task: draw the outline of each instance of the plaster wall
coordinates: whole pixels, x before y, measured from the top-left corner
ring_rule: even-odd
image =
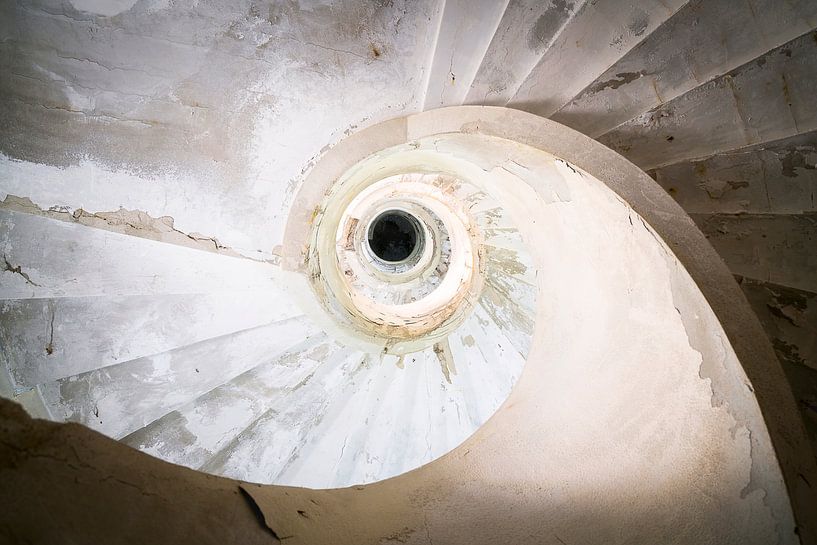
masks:
[[[605,542],[616,541],[726,543],[797,542],[791,505],[797,509],[799,535],[810,537],[808,513],[813,506],[809,490],[797,487],[798,475],[813,476],[813,463],[789,414],[795,412],[770,350],[742,299],[729,298],[729,274],[691,222],[654,182],[620,157],[578,134],[535,117],[499,109],[459,108],[411,117],[360,132],[331,151],[326,168],[342,170],[390,143],[439,155],[438,164],[469,163],[472,175],[493,178],[504,206],[513,213],[536,262],[541,297],[537,298],[537,332],[525,370],[512,394],[492,418],[456,450],[419,469],[372,485],[335,490],[315,490],[234,483],[166,467],[160,462],[137,457],[130,482],[124,476],[125,467],[107,457],[116,448],[91,435],[87,446],[62,455],[88,431],[28,424],[14,411],[3,423],[13,452],[8,481],[40,494],[23,502],[52,500],[37,483],[45,474],[62,483],[75,470],[89,477],[101,466],[121,484],[100,488],[80,506],[130,485],[145,498],[135,498],[133,508],[156,497],[174,497],[174,482],[202,495],[202,503],[242,489],[261,513],[270,534],[294,543],[375,543],[398,538],[406,542],[473,542],[474,538],[521,542]],[[42,449],[79,462],[58,466],[18,454]],[[38,533],[44,535],[64,523],[53,518]],[[150,536],[155,526],[125,524]],[[67,447],[41,437],[55,433]],[[150,479],[156,471],[168,480]]]

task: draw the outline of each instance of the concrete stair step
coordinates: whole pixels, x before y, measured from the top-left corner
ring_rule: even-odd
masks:
[[[645,171],[684,161],[705,157],[752,145],[770,142],[817,130],[817,105],[813,100],[813,82],[817,69],[817,42],[814,31],[810,31],[717,78],[712,80],[631,120],[600,136],[597,140],[622,154]]]
[[[630,50],[649,37],[651,33],[689,2],[685,0],[660,1],[656,0],[642,0],[634,1],[612,0],[604,2],[587,2],[565,26],[507,103],[509,107],[525,110],[540,116],[548,117],[560,109],[624,56]]]
[[[236,333],[232,333],[162,353],[91,371],[38,386],[45,403],[55,419],[81,423],[114,438],[121,438],[146,425],[248,370],[270,361],[293,344],[319,332],[311,322],[303,317],[295,317]]]
[[[323,334],[319,334],[300,342],[269,362],[249,370],[207,392],[188,403],[124,437],[122,441],[131,446],[150,453],[170,462],[195,467],[201,467],[275,404],[284,399],[311,380],[317,369],[340,348]]]
[[[817,22],[817,3],[807,0],[782,3],[775,0],[736,3],[730,0],[696,0],[688,3],[602,74],[597,79],[550,118],[595,138],[640,115],[680,96],[703,84],[755,59],[813,29]]]
[[[189,248],[31,214],[0,209],[0,239],[5,267],[0,272],[0,299],[77,297],[197,293],[221,291],[275,290],[279,287],[280,273],[277,267],[268,263]]]
[[[2,300],[3,318],[0,322],[0,335],[4,348],[4,359],[15,389],[19,391],[67,377],[148,356],[162,353],[195,343],[268,324],[298,315],[301,311],[278,289],[251,291],[146,295],[125,295],[23,299]]]

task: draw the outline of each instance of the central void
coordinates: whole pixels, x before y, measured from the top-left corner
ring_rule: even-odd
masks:
[[[376,257],[388,263],[399,263],[407,260],[417,251],[422,233],[418,220],[409,213],[399,210],[387,210],[376,217],[371,224],[368,231],[368,243],[371,250]]]

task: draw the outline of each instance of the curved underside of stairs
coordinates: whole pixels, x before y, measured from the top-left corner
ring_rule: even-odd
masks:
[[[53,542],[84,528],[104,542],[136,534],[149,541],[251,542],[272,538],[300,543],[472,542],[477,537],[503,542],[815,543],[817,411],[817,108],[812,91],[817,69],[817,4],[810,1],[466,1],[286,3],[248,1],[172,3],[150,0],[39,0],[0,3],[0,241],[5,265],[0,273],[0,396],[20,402],[30,416],[84,427],[33,420],[4,403],[0,455],[5,512],[0,529],[14,541]],[[94,523],[83,510],[94,508],[121,526]],[[118,512],[126,496],[139,521]],[[47,524],[35,522],[42,508],[57,514]],[[198,530],[161,532],[172,521]]]

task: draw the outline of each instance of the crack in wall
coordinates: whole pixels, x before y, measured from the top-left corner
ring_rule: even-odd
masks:
[[[28,284],[33,286],[40,287],[40,284],[33,282],[28,274],[22,270],[22,265],[13,266],[6,255],[7,254],[3,254],[4,264],[5,268],[4,270],[18,275],[22,277],[26,282]]]
[[[49,327],[48,331],[49,339],[45,347],[45,350],[48,355],[52,355],[54,350],[54,330],[55,310],[53,300],[49,304],[51,317],[50,318]]]

